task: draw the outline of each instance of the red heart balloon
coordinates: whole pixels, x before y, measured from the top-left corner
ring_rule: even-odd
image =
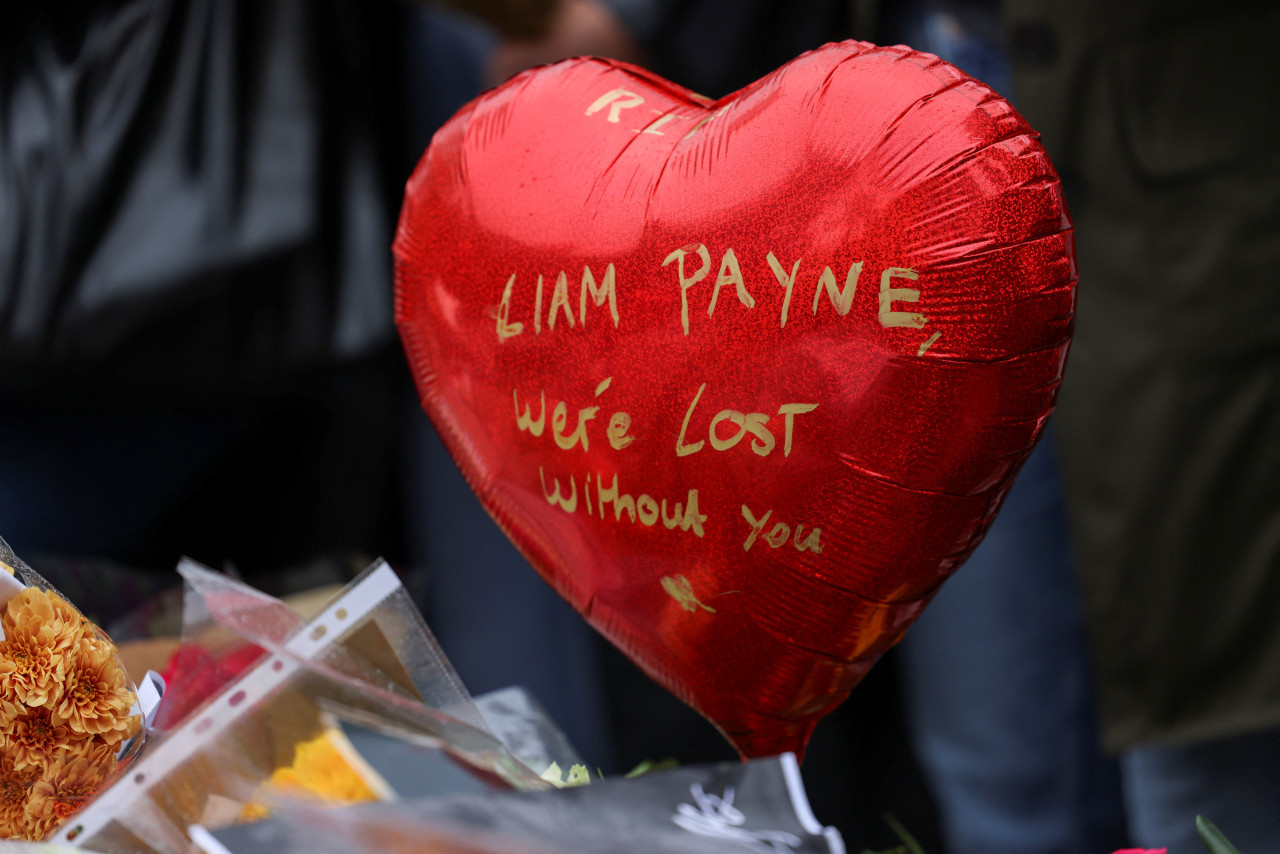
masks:
[[[930,55],[851,42],[814,50],[734,95],[713,103],[639,68],[605,60],[574,59],[524,73],[467,105],[439,131],[408,184],[396,242],[397,322],[426,409],[480,500],[545,579],[650,675],[712,720],[746,757],[802,750],[817,720],[835,708],[978,543],[1052,409],[1071,331],[1075,278],[1072,239],[1058,180],[1032,129],[998,94]]]

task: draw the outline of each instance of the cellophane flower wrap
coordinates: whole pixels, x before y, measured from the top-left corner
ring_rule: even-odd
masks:
[[[301,806],[339,806],[382,796],[382,786],[361,787],[363,767],[347,762],[334,722],[347,721],[432,746],[484,784],[503,789],[549,787],[531,770],[524,767],[493,734],[434,641],[395,572],[384,562],[376,562],[307,621],[282,601],[186,559],[178,567],[185,581],[182,648],[175,659],[190,665],[173,671],[149,736],[148,750],[121,780],[53,838],[109,854],[189,854],[193,844],[188,832],[195,825],[213,831],[255,821],[285,809]]]
[[[43,840],[110,782],[141,747],[143,729],[136,691],[111,640],[0,540],[0,629],[4,630],[0,646],[0,838]]]

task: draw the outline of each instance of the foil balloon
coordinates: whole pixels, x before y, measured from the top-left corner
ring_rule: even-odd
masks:
[[[715,723],[745,757],[803,750],[816,721],[836,707],[976,546],[1052,410],[1071,332],[1076,277],[1072,235],[1057,177],[1033,130],[998,94],[933,56],[849,41],[813,50],[740,92],[712,102],[639,68],[601,59],[575,59],[523,73],[464,107],[439,131],[408,183],[395,246],[397,324],[426,410],[480,500],[546,581],[646,672]]]

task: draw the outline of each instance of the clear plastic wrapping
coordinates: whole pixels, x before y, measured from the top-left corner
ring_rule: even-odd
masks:
[[[453,854],[733,854],[845,854],[843,840],[836,830],[820,825],[811,812],[794,755],[788,754],[751,762],[693,766],[631,778],[612,778],[576,788],[544,792],[486,792],[393,803],[366,804],[326,811],[294,806],[263,823],[195,834],[207,854],[369,854],[430,851]]]
[[[348,731],[381,734],[442,758],[483,789],[537,789],[548,785],[522,764],[494,736],[426,628],[394,571],[380,560],[349,585],[314,618],[305,622],[282,602],[187,560],[179,568],[187,584],[182,655],[218,664],[202,671],[197,692],[179,682],[164,701],[154,742],[125,777],[86,808],[56,839],[104,852],[182,854],[191,851],[190,826],[217,829],[263,818],[288,803],[318,805],[365,800],[395,800],[399,795],[368,769],[349,745]]]

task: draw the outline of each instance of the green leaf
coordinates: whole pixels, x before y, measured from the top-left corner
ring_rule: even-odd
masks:
[[[1211,854],[1241,854],[1238,850],[1230,843],[1214,823],[1202,815],[1198,815],[1196,819],[1197,830],[1205,846]]]
[[[892,814],[885,814],[883,817],[886,822],[904,844],[881,852],[874,852],[864,848],[861,854],[925,854],[924,850],[918,842]]]
[[[553,761],[541,774],[540,777],[558,788],[564,787],[563,772],[558,763]]]
[[[570,769],[565,782],[566,787],[572,787],[586,785],[590,784],[591,780],[589,772],[585,765],[579,764],[574,764]]]
[[[591,780],[588,769],[584,765],[576,764],[570,767],[567,777],[556,761],[552,763],[540,776],[543,779],[558,788],[573,787],[590,784]]]
[[[892,814],[885,814],[884,819],[903,842],[908,854],[925,854],[924,850],[918,842]]]
[[[678,762],[675,758],[668,758],[660,761],[646,760],[643,761],[630,771],[623,776],[628,779],[636,777],[649,773],[673,769],[680,766]]]

